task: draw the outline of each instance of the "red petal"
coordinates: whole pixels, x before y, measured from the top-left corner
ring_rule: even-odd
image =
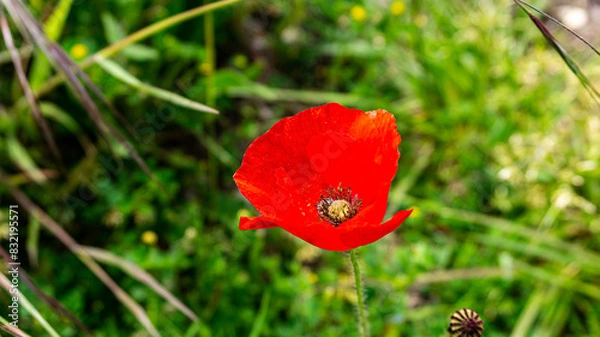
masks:
[[[278,227],[276,224],[268,220],[262,216],[255,217],[240,217],[239,230],[251,230],[271,228]]]
[[[278,226],[306,241],[324,249],[341,251],[355,248],[373,242],[392,231],[409,215],[411,211],[401,211],[384,224],[379,224],[384,215],[391,181],[396,172],[399,153],[397,148],[401,140],[393,115],[381,110],[366,112],[346,108],[336,103],[330,103],[323,106],[307,109],[292,117],[282,119],[249,146],[234,179],[241,192],[257,209],[264,217],[241,218],[240,229],[253,229],[274,227]],[[355,217],[335,227],[319,218],[315,205],[328,188],[339,187],[351,187],[351,192],[363,201],[363,208]]]
[[[377,225],[383,216],[385,209],[385,203],[383,207],[379,204],[375,203],[362,209],[356,216],[336,227],[332,226],[329,222],[318,220],[302,226],[292,226],[282,223],[281,227],[304,240],[322,249],[336,251],[344,251],[359,247],[349,245],[343,240],[343,236],[348,234],[357,228],[361,227],[370,228]],[[374,223],[369,220],[375,217],[379,217],[378,221]]]
[[[295,218],[296,223],[303,212],[293,212],[290,203],[296,207],[300,205],[314,205],[327,188],[336,187],[341,183],[342,187],[352,187],[353,194],[358,194],[365,205],[371,203],[384,187],[388,185],[396,172],[399,155],[397,149],[400,139],[393,115],[381,110],[366,113],[359,110],[346,108],[336,103],[330,103],[323,106],[308,109],[299,113],[295,116],[283,119],[251,144],[247,150],[240,168],[233,177],[241,192],[257,209],[260,213],[270,218],[285,219]],[[286,179],[274,179],[278,170],[284,171]]]
[[[288,221],[278,223],[280,227],[294,235],[320,248],[327,250],[340,251],[344,251],[356,248],[373,242],[388,234],[399,226],[401,222],[405,220],[412,211],[400,211],[391,219],[382,224],[380,223],[384,215],[386,207],[386,202],[378,201],[364,208],[354,217],[336,227],[327,222],[318,219],[309,223],[300,224]],[[380,199],[387,200],[387,191],[379,197]]]
[[[389,220],[381,224],[374,226],[358,226],[347,233],[341,235],[341,241],[350,249],[366,245],[378,240],[384,236],[390,233],[400,226],[408,216],[412,213],[412,209],[410,210],[403,210],[398,212]]]

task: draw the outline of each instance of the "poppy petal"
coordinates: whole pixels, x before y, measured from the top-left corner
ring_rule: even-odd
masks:
[[[381,208],[378,204],[373,204],[361,210],[357,216],[341,224],[336,228],[329,223],[324,221],[319,221],[308,224],[301,227],[297,226],[287,226],[287,224],[283,224],[282,228],[310,243],[320,248],[335,251],[346,251],[358,247],[358,245],[349,245],[343,238],[362,226],[366,226],[367,230],[373,226],[373,222],[369,220],[365,221],[365,219],[373,218],[374,214],[380,213],[383,218],[383,214]],[[379,223],[380,219],[375,223]],[[376,240],[372,240],[370,243]]]
[[[270,128],[266,133],[259,137],[248,147],[242,161],[242,165],[234,175],[234,180],[238,185],[240,191],[257,209],[261,214],[275,217],[277,213],[282,213],[278,208],[279,200],[286,197],[282,195],[273,195],[274,190],[279,192],[280,188],[274,178],[276,170],[283,169],[293,182],[294,187],[305,196],[314,195],[319,196],[323,188],[323,181],[321,176],[311,165],[306,150],[307,145],[314,136],[333,131],[340,131],[336,126],[344,125],[344,130],[348,130],[352,121],[359,115],[364,113],[359,110],[345,108],[337,104],[333,103],[305,110],[291,117],[284,118]],[[334,125],[329,122],[333,120],[337,121]]]
[[[328,134],[315,136],[308,145],[307,150],[310,160],[320,166],[319,173],[324,181],[324,185],[328,187],[335,187],[339,185],[351,188],[353,194],[357,195],[364,204],[369,204],[376,199],[380,186],[387,186],[397,170],[397,162],[399,155],[397,147],[386,144],[375,144],[359,140],[354,140],[344,135],[334,136]],[[327,139],[336,138],[340,139],[344,137],[351,140],[345,142],[347,148],[339,149],[338,156],[326,158],[323,154],[328,152],[318,145],[327,144]],[[322,158],[315,161],[314,158]]]
[[[387,204],[390,184],[397,170],[399,155],[398,147],[401,141],[394,116],[385,110],[363,111],[344,107],[336,103],[329,103],[322,106],[307,109],[291,117],[285,118],[275,124],[266,133],[255,140],[247,149],[240,167],[233,177],[240,191],[259,212],[262,216],[240,219],[240,230],[280,227],[292,234],[322,249],[344,251],[371,243],[386,235],[398,227],[412,211],[402,211],[381,225]],[[345,221],[335,224],[324,218],[318,205],[336,189],[346,190],[361,203],[356,214]]]
[[[287,221],[280,222],[280,227],[294,235],[320,248],[335,251],[346,251],[375,241],[388,233],[386,233],[368,242],[359,244],[352,244],[352,242],[347,242],[343,239],[356,230],[363,228],[367,230],[381,225],[380,223],[384,216],[388,194],[387,190],[379,197],[384,202],[376,202],[365,207],[354,217],[336,227],[333,226],[328,222],[318,219],[311,222]]]
[[[355,248],[369,244],[390,233],[400,226],[408,216],[412,213],[412,209],[410,210],[402,210],[398,212],[389,220],[379,225],[371,226],[356,226],[353,230],[341,235],[342,242],[349,247]]]
[[[254,217],[240,217],[239,230],[252,230],[279,227],[279,226],[262,216],[258,216]]]

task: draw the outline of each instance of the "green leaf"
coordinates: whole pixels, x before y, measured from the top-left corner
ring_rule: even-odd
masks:
[[[79,133],[81,130],[78,123],[69,115],[61,108],[53,103],[49,102],[41,102],[39,104],[42,115],[57,122],[73,133]]]
[[[62,32],[73,2],[73,0],[61,0],[44,25],[44,30],[49,39],[53,41],[57,41]],[[43,52],[36,51],[30,78],[30,84],[33,89],[38,89],[41,85],[47,79],[51,72],[51,66],[48,60],[44,56]]]
[[[159,54],[157,50],[153,48],[144,45],[138,44],[133,44],[121,50],[123,54],[129,59],[139,61],[157,60],[159,58]]]
[[[101,19],[104,30],[105,37],[107,41],[111,44],[113,44],[126,37],[126,32],[113,15],[107,12],[103,12],[101,15]]]
[[[106,39],[110,44],[114,44],[123,39],[127,36],[126,31],[112,14],[104,12],[101,17],[102,22]],[[140,61],[154,60],[158,59],[159,55],[158,51],[152,48],[138,44],[132,44],[121,50],[122,54],[129,59]]]
[[[7,142],[8,155],[10,160],[17,166],[28,176],[37,183],[40,184],[44,182],[46,178],[39,168],[37,166],[27,151],[20,143],[16,138],[12,137],[8,137]]]
[[[174,93],[163,89],[158,88],[143,82],[138,79],[116,63],[107,59],[101,58],[97,58],[97,64],[110,74],[117,79],[130,86],[137,89],[139,91],[182,107],[194,110],[199,111],[217,114],[220,113],[217,110]]]
[[[39,243],[40,227],[41,229],[40,223],[38,219],[32,217],[29,222],[29,226],[27,227],[27,231],[28,235],[27,236],[26,249],[28,254],[29,260],[33,267],[38,267]]]

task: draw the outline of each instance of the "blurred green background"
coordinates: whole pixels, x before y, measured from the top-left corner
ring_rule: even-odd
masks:
[[[444,336],[452,312],[465,306],[476,311],[485,319],[485,336],[600,336],[600,109],[527,17],[509,1],[240,1],[158,30],[146,38],[117,51],[108,62],[87,58],[141,29],[203,4],[187,0],[28,1],[27,8],[75,61],[84,63],[86,73],[106,97],[107,104],[96,98],[103,117],[131,142],[157,179],[151,179],[113,136],[104,137],[74,94],[63,84],[44,91],[37,100],[54,136],[61,159],[53,155],[26,102],[3,38],[0,51],[0,168],[4,173],[0,186],[2,248],[8,251],[8,208],[22,191],[33,204],[19,206],[21,267],[39,289],[59,302],[97,336],[149,336],[153,335],[92,271],[86,254],[70,252],[53,231],[46,230],[48,219],[32,208],[35,203],[80,245],[102,249],[87,251],[141,309],[162,336],[356,336],[353,281],[344,254],[319,250],[279,229],[239,232],[238,217],[257,214],[236,189],[232,177],[248,144],[281,118],[330,101],[365,110],[384,108],[395,115],[403,139],[398,173],[391,188],[388,213],[411,207],[415,213],[394,233],[360,250],[372,336]],[[31,308],[21,306],[19,328],[34,336],[85,336],[85,332],[21,280],[19,289]],[[32,88],[39,91],[56,74],[42,52],[21,36],[11,11],[5,11]],[[149,275],[193,311],[189,317],[147,284]],[[580,57],[584,71],[595,84],[600,78],[598,57]],[[1,290],[0,316],[7,319],[10,294]],[[204,112],[183,97],[219,110],[219,115]],[[550,8],[547,1],[532,1],[540,9]],[[109,105],[123,116],[116,118]],[[578,56],[577,45],[568,47]]]

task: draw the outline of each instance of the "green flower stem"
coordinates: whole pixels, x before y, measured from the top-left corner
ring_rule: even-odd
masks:
[[[364,302],[364,297],[362,283],[361,273],[357,255],[356,250],[351,250],[347,253],[349,253],[350,260],[354,276],[356,293],[357,295],[357,301],[358,321],[357,323],[359,332],[361,337],[369,337],[367,318],[367,313],[366,306]]]

